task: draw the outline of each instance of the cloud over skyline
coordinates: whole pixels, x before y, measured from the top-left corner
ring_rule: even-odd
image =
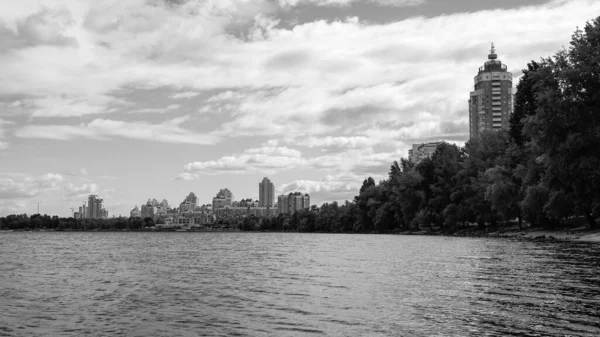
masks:
[[[236,195],[256,197],[258,179],[268,174],[283,189],[307,189],[321,194],[314,202],[353,197],[347,186],[356,187],[368,174],[382,180],[391,162],[405,156],[411,144],[444,139],[462,145],[468,138],[468,96],[478,69],[486,59],[491,41],[495,42],[500,58],[515,76],[514,87],[527,62],[551,55],[568,44],[572,32],[600,11],[599,0],[509,1],[503,2],[458,0],[452,5],[420,0],[280,0],[96,1],[50,0],[41,5],[36,0],[0,3],[0,93],[0,159],[4,164],[0,173],[21,172],[35,178],[49,172],[72,172],[74,167],[90,167],[90,181],[65,181],[83,177],[65,177],[56,193],[65,198],[80,189],[84,193],[103,176],[115,177],[101,185],[133,206],[156,194],[175,201],[192,190],[206,200],[222,187],[238,188]],[[5,180],[3,186],[9,194],[34,185]],[[0,205],[0,215],[16,208]],[[355,185],[339,177],[356,177]],[[397,18],[386,16],[384,12],[399,13]],[[66,206],[55,210],[65,215]]]

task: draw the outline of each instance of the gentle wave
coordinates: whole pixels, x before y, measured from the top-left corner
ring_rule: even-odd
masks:
[[[257,233],[30,233],[10,232],[0,236],[0,336],[380,336],[600,336],[600,246],[594,244],[523,242],[488,239],[352,235]]]

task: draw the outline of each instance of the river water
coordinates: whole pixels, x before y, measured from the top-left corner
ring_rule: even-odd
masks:
[[[600,336],[600,245],[580,243],[541,243],[504,240],[415,236],[298,234],[272,233],[134,233],[0,232],[0,336],[377,336]]]

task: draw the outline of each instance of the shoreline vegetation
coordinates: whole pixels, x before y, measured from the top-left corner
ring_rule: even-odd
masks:
[[[600,194],[600,16],[573,33],[569,49],[560,50],[553,56],[528,63],[517,85],[509,130],[483,130],[461,147],[442,142],[433,154],[417,163],[404,159],[391,163],[387,178],[377,183],[371,176],[364,180],[358,194],[352,201],[327,203],[272,218],[245,217],[241,218],[219,219],[211,226],[228,231],[417,234],[483,237],[502,237],[543,241],[563,240],[599,242]],[[0,229],[19,230],[31,229],[110,230],[143,230],[160,224],[161,219],[144,218],[79,219],[21,214],[0,218]]]
[[[495,230],[486,228],[485,231],[474,225],[451,232],[443,232],[430,229],[415,231],[404,231],[396,230],[384,233],[376,232],[310,232],[317,234],[348,234],[426,236],[460,237],[473,238],[502,238],[525,241],[550,242],[577,242],[600,243],[600,229],[590,229],[580,221],[573,224],[568,224],[559,228],[551,228],[535,227],[519,228],[518,224],[504,224]],[[109,228],[51,229],[41,228],[29,229],[31,228],[17,229],[0,229],[0,233],[13,232],[160,232],[184,232],[188,233],[225,232],[229,233],[234,232],[243,232],[239,228],[233,227],[206,227],[184,230],[175,228],[165,229],[158,229],[154,228],[143,228],[134,230],[125,228],[121,229]],[[263,230],[259,232],[278,233],[300,233],[297,231],[271,230]]]

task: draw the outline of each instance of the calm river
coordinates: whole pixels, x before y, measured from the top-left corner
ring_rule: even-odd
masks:
[[[600,336],[600,244],[515,242],[502,239],[482,239],[404,236],[252,233],[136,233],[0,232],[0,336],[399,336]]]

